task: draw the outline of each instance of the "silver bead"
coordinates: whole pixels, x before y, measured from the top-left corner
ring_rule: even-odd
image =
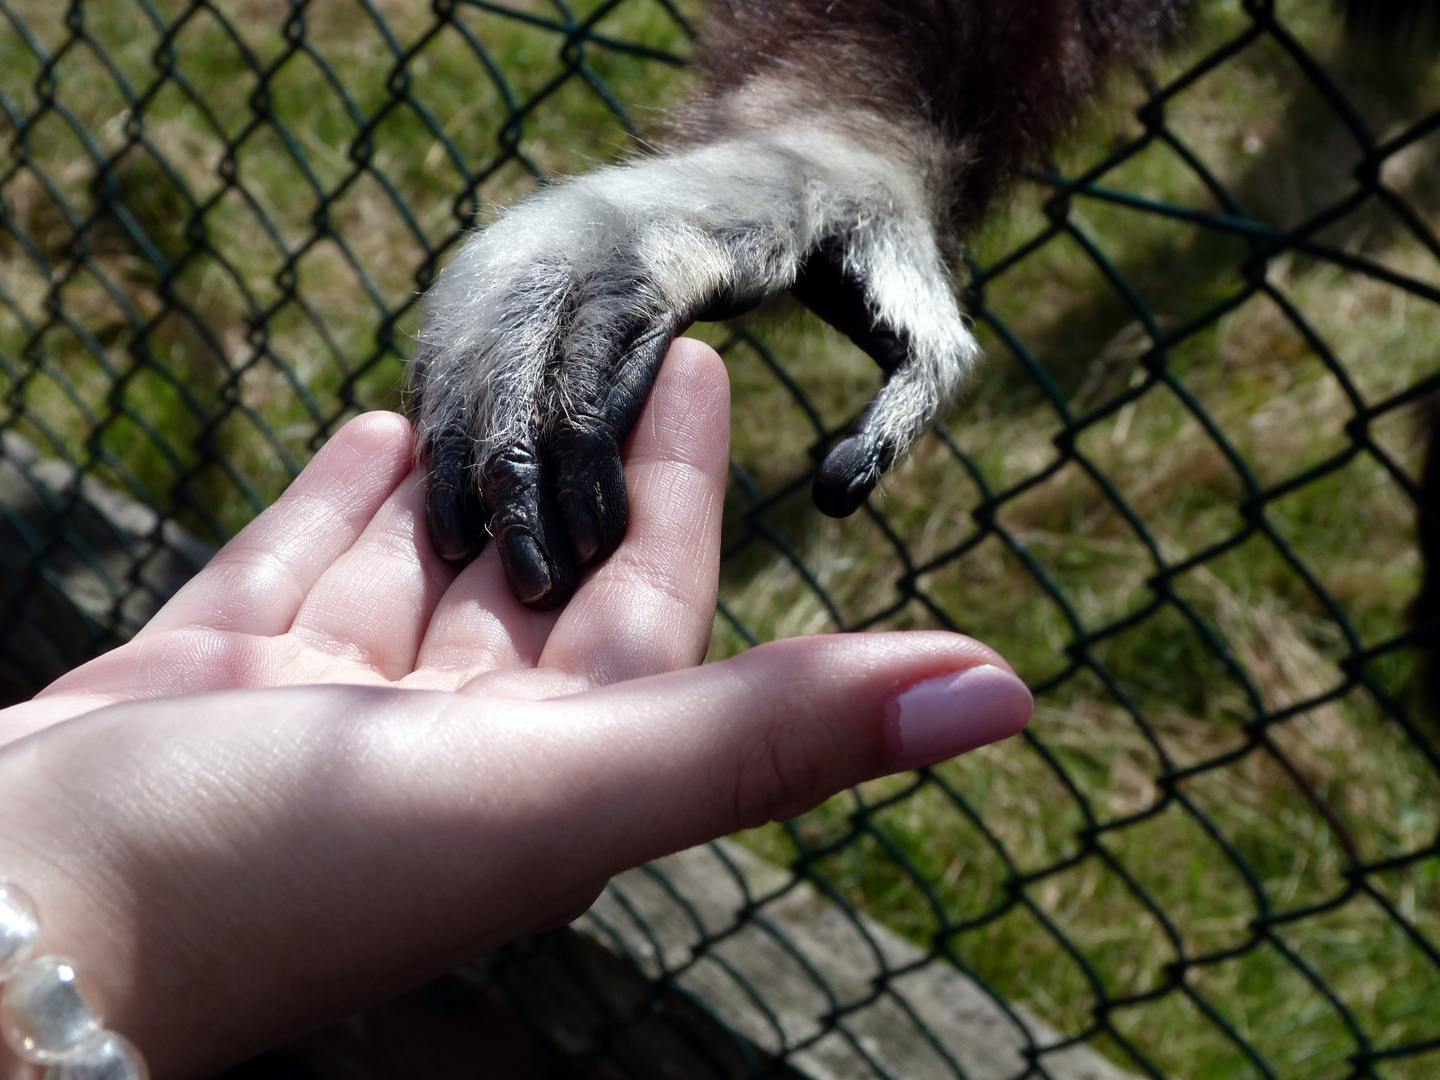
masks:
[[[85,999],[79,985],[74,962],[61,956],[47,955],[30,961],[12,976],[0,997],[0,1033],[14,1052],[27,1061],[42,1064],[54,1063],[75,1055],[88,1047],[102,1032],[101,1021]]]
[[[34,902],[25,891],[13,882],[0,877],[0,983],[9,978],[32,955],[40,930],[38,912]]]
[[[49,1068],[45,1074],[45,1080],[148,1080],[149,1073],[143,1058],[131,1043],[116,1033],[107,1030],[81,1053]]]

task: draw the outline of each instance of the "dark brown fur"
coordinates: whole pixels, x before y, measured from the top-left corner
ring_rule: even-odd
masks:
[[[885,3],[850,0],[716,0],[697,61],[706,83],[700,101],[712,101],[758,77],[777,75],[801,85],[827,103],[864,108],[896,121],[935,130],[949,146],[966,147],[970,161],[949,196],[951,224],[961,232],[980,219],[996,194],[1019,169],[1043,156],[1086,98],[1094,94],[1108,70],[1141,56],[1174,28],[1186,0],[897,0]],[[699,112],[690,123],[712,137],[718,121]]]

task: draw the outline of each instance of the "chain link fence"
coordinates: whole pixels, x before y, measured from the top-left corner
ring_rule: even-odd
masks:
[[[723,1035],[689,1038],[684,1075],[1038,1076],[1426,1078],[1440,1072],[1440,755],[1421,683],[1424,634],[1406,615],[1423,577],[1416,527],[1440,528],[1423,495],[1419,404],[1440,387],[1440,74],[1420,51],[1366,49],[1324,5],[1217,1],[1152,71],[1130,74],[976,244],[964,296],[991,357],[982,383],[858,517],[837,524],[809,508],[809,475],[818,454],[872,394],[879,377],[838,337],[808,321],[705,328],[730,361],[737,418],[715,657],[790,633],[939,626],[975,633],[1001,648],[1037,692],[1037,716],[1023,737],[943,766],[866,785],[804,817],[710,849],[733,903],[698,895],[693,863],[663,863],[618,882],[591,918],[590,934],[639,974],[622,1002],[598,999],[588,982],[600,961],[564,937],[520,943],[486,969],[547,1046],[544,1069],[562,1075],[650,1075],[625,1032],[702,1013]],[[0,683],[11,701],[129,635],[224,540],[273,499],[326,437],[358,410],[397,406],[419,293],[485,207],[631,147],[648,110],[680,92],[693,12],[664,0],[493,3],[488,0],[0,0],[0,434]],[[543,1006],[504,973],[539,953],[551,958],[547,996],[588,1001],[585,1038],[562,1039],[533,1017]],[[967,1059],[934,1001],[972,992],[997,1018],[1009,1056]],[[819,926],[863,938],[870,968],[847,984]],[[794,970],[783,995],[733,949],[779,949]],[[675,948],[648,888],[690,921]],[[902,1068],[884,1047],[897,1037],[925,1058]]]

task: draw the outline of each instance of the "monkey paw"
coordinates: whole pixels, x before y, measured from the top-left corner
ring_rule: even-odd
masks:
[[[979,352],[956,307],[949,275],[936,238],[936,214],[921,175],[846,138],[810,131],[733,140],[601,171],[549,188],[512,209],[464,245],[426,298],[426,317],[410,369],[420,450],[429,465],[427,508],[431,541],[440,557],[457,564],[470,560],[493,535],[515,597],[535,609],[559,607],[573,593],[580,566],[604,560],[625,533],[628,509],[619,448],[634,427],[669,343],[693,321],[730,317],[785,289],[857,343],[886,373],[887,383],[855,427],[827,456],[814,479],[814,501],[824,513],[841,517],[858,509],[885,471],[903,458],[951,399]]]

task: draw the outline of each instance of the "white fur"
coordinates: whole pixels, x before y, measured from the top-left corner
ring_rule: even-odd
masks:
[[[749,297],[781,291],[793,282],[801,260],[823,237],[843,236],[851,264],[869,280],[871,307],[910,337],[913,363],[894,377],[879,397],[875,421],[903,457],[952,397],[979,355],[976,344],[956,309],[950,278],[936,240],[937,211],[922,166],[903,164],[923,157],[870,148],[855,137],[808,126],[740,137],[704,147],[606,169],[548,188],[513,208],[464,244],[429,294],[416,357],[424,362],[418,422],[422,438],[446,427],[465,428],[478,443],[477,460],[523,435],[540,409],[557,405],[554,370],[573,325],[605,328],[626,313],[688,312],[720,293]],[[574,319],[577,304],[586,306],[584,319]]]

